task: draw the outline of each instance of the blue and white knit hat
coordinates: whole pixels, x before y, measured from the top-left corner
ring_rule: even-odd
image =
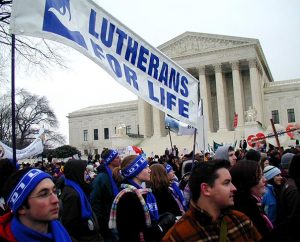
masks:
[[[263,173],[264,171],[264,177],[268,180],[272,179],[274,177],[279,174],[281,174],[281,172],[278,168],[274,166],[269,165],[265,167]]]
[[[173,170],[172,166],[168,164],[167,163],[165,167],[167,174]]]
[[[109,150],[107,155],[104,157],[103,156],[104,163],[108,165],[109,164],[120,154],[115,150]]]
[[[27,198],[29,195],[34,189],[43,179],[48,178],[52,179],[52,178],[49,174],[38,169],[32,169],[23,175],[23,176],[16,186],[14,188],[8,197],[7,202],[8,205],[14,213],[17,212],[17,211]]]
[[[148,167],[148,163],[144,156],[142,155],[140,155],[136,157],[130,165],[126,167],[121,170],[122,175],[127,178],[132,178],[137,176],[141,171],[147,167]]]

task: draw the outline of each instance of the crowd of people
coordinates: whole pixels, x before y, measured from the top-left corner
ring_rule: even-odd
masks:
[[[117,150],[104,148],[101,154],[87,160],[71,159],[64,163],[56,159],[50,159],[46,162],[16,165],[12,160],[0,159],[0,241],[208,241],[214,242],[221,241],[300,241],[300,234],[297,230],[300,226],[300,146],[279,150],[275,148],[269,150],[249,149],[245,147],[236,150],[230,145],[219,146],[215,153],[206,152],[193,154],[179,155],[178,148],[174,146],[174,152],[165,151],[161,156],[146,157],[145,153],[138,155],[131,155],[121,158]]]

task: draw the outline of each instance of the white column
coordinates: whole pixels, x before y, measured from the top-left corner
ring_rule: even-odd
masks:
[[[138,99],[138,118],[139,130],[140,134],[145,136],[146,137],[151,137],[153,134],[152,115],[152,112],[151,105],[144,101],[143,99],[139,98]]]
[[[161,111],[153,106],[152,105],[153,121],[153,135],[161,137],[162,136],[166,136],[167,132],[167,130],[165,128],[165,113]]]
[[[237,62],[233,62],[232,64],[231,62],[232,68],[233,88],[234,93],[234,97],[235,111],[238,115],[238,120],[237,129],[238,129],[244,126],[244,95],[243,86],[241,78],[241,76],[239,68],[239,63]]]
[[[252,104],[253,108],[255,108],[257,112],[257,121],[263,122],[262,116],[263,117],[262,112],[263,114],[262,105],[262,88],[260,84],[259,71],[258,73],[257,65],[257,61],[254,59],[250,60],[249,61],[250,82],[251,90]]]
[[[228,123],[227,112],[228,114],[226,107],[227,107],[226,103],[227,101],[225,97],[226,89],[226,84],[223,76],[221,64],[219,64],[214,66],[215,72],[216,83],[217,99],[218,110],[219,126],[219,130],[217,131],[228,131]]]
[[[208,131],[211,132],[212,132],[212,118],[211,103],[211,99],[210,86],[206,77],[205,70],[205,66],[200,66],[199,68],[199,72],[200,90],[200,95],[203,100],[203,112],[204,116],[206,116],[208,123]]]

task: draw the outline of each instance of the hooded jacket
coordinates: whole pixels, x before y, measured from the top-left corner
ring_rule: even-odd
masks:
[[[216,151],[215,155],[215,159],[221,159],[229,161],[228,151],[230,147],[230,145],[226,145],[224,146],[219,146],[217,150]]]
[[[61,197],[62,205],[61,221],[69,233],[73,240],[84,241],[100,241],[98,221],[94,213],[93,213],[91,218],[82,218],[81,213],[81,204],[80,197],[76,190],[66,184],[63,189]],[[78,184],[86,195],[88,197],[91,190],[90,185],[85,182],[84,177],[84,172],[86,168],[86,162],[82,160],[72,160],[67,162],[64,168],[64,174],[66,178]]]

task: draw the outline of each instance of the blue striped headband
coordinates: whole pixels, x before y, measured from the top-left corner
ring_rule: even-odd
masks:
[[[122,175],[127,178],[135,177],[144,169],[148,166],[148,162],[147,161],[144,157],[145,156],[140,155],[136,157],[130,165],[125,168],[121,170]]]
[[[29,195],[40,182],[42,180],[46,178],[48,178],[52,179],[52,178],[49,174],[42,171],[38,169],[31,169],[24,175],[23,176],[19,182],[10,194],[7,200],[7,203],[13,212],[16,212],[24,202],[27,198]]]
[[[173,170],[172,166],[168,164],[167,164],[165,168],[167,173],[167,174]]]
[[[108,155],[105,157],[103,159],[105,163],[106,164],[108,165],[110,163],[120,154],[115,150],[110,150]]]

